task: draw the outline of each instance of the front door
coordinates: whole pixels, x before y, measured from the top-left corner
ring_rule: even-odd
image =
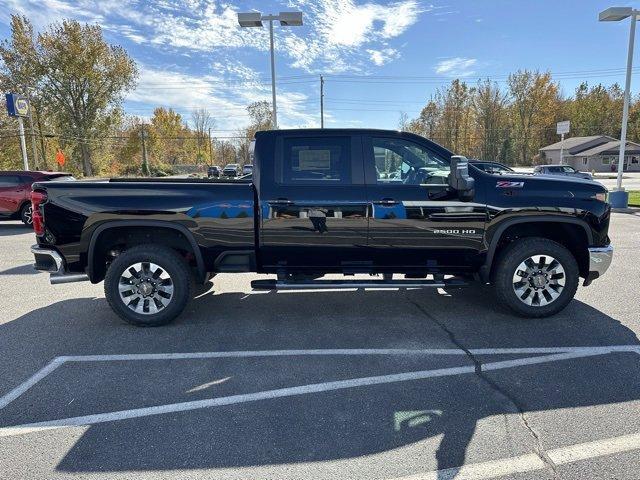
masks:
[[[368,242],[372,257],[379,265],[399,272],[406,271],[432,272],[450,268],[454,270],[475,265],[478,260],[478,253],[482,248],[487,206],[477,203],[460,201],[455,193],[448,188],[450,154],[436,145],[420,137],[400,133],[364,137],[365,173],[370,211]]]
[[[260,164],[260,242],[261,262],[266,269],[300,270],[347,271],[363,266],[367,237],[367,203],[364,181],[361,136],[318,133],[293,132],[278,137],[275,143],[274,166]]]

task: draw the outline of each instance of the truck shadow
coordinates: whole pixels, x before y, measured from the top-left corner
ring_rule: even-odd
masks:
[[[87,472],[229,468],[288,465],[312,469],[312,462],[347,459],[362,461],[364,471],[379,463],[379,477],[395,476],[393,449],[415,448],[403,456],[402,473],[407,475],[428,470],[455,468],[463,464],[478,423],[501,415],[568,409],[640,400],[640,355],[620,353],[544,365],[515,368],[488,374],[499,389],[474,374],[364,387],[91,425],[56,466],[62,472]],[[445,292],[417,291],[363,291],[247,294],[242,292],[206,294],[194,300],[183,317],[168,327],[141,330],[121,323],[111,313],[103,299],[85,298],[61,301],[32,312],[0,326],[0,363],[11,384],[2,384],[2,393],[14,387],[56,356],[113,353],[136,353],[324,348],[455,348],[443,326],[467,347],[514,347],[640,345],[636,334],[618,321],[576,299],[560,316],[542,320],[521,319],[496,309],[483,289]],[[440,412],[409,428],[396,428],[394,412]],[[42,411],[43,418],[25,418],[19,422],[48,420],[46,403],[31,404],[30,411]],[[533,443],[523,425],[524,453],[533,452]],[[429,439],[443,436],[434,454],[429,456]],[[294,385],[279,383],[275,372],[275,388]],[[109,405],[100,405],[101,411],[113,410]],[[145,404],[154,405],[152,393]],[[4,418],[2,425],[17,424]],[[460,364],[470,364],[463,356]]]
[[[33,233],[33,229],[31,226],[23,224],[21,221],[17,221],[9,219],[0,218],[0,237],[9,236],[21,235],[31,233]],[[35,242],[35,236],[34,238],[34,244]]]

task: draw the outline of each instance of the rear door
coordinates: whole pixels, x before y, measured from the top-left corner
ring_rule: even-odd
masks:
[[[408,138],[400,134],[370,135],[364,139],[365,171],[370,212],[368,241],[372,257],[380,266],[393,267],[400,272],[409,269],[425,271],[449,267],[470,267],[478,260],[478,253],[481,249],[486,215],[486,206],[479,203],[461,202],[455,193],[447,193],[450,155],[444,150],[419,137]]]
[[[367,202],[364,181],[361,141],[360,135],[342,134],[331,132],[324,133],[293,132],[280,134],[275,139],[273,164],[260,163],[260,253],[263,266],[270,269],[277,268],[312,270],[316,269],[342,271],[355,268],[365,261],[367,234]]]
[[[30,184],[28,178],[22,178],[17,175],[0,175],[0,214],[12,214],[16,212],[24,199],[26,198]]]

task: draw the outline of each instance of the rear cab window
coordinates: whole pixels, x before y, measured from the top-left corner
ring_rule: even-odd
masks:
[[[325,185],[343,185],[351,183],[351,140],[347,137],[335,137],[323,136],[321,137],[291,137],[282,139],[282,152],[281,161],[276,163],[276,183],[288,185],[314,184]]]

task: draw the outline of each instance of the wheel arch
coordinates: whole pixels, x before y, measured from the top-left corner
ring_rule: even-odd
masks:
[[[158,220],[117,220],[106,222],[100,225],[92,232],[89,243],[87,257],[87,274],[92,282],[96,283],[103,279],[106,270],[99,261],[102,247],[101,240],[105,239],[105,235],[113,234],[117,232],[126,234],[128,232],[140,232],[144,229],[153,228],[166,232],[177,233],[184,243],[184,246],[193,254],[195,263],[198,282],[203,283],[206,279],[206,270],[202,253],[191,231],[185,226],[171,222]],[[159,238],[155,235],[153,239],[147,243],[162,244],[172,247],[173,245],[166,241],[167,237]],[[98,249],[98,255],[95,254]]]
[[[593,243],[593,235],[589,226],[585,221],[575,218],[541,216],[537,217],[514,218],[506,220],[500,223],[492,234],[485,261],[480,270],[480,275],[484,281],[490,281],[497,257],[505,246],[513,239],[533,236],[550,239],[559,243],[568,248],[577,260],[581,276],[585,277],[588,273],[589,263],[587,247]]]

